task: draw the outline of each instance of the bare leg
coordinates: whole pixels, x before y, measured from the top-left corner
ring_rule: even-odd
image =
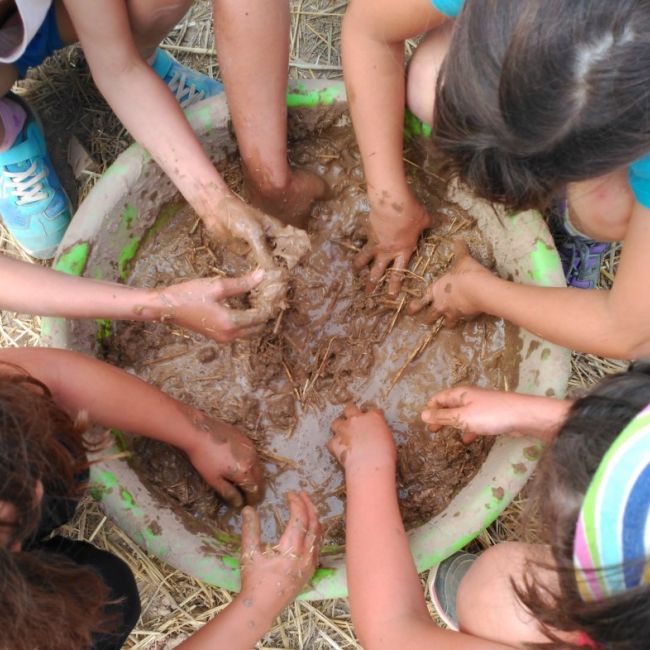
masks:
[[[214,0],[215,31],[219,61],[225,84],[231,115],[244,165],[249,197],[255,205],[289,223],[302,227],[312,202],[323,194],[326,188],[322,180],[307,172],[291,172],[287,157],[287,115],[286,100],[289,41],[289,0],[270,2],[259,0]]]
[[[18,72],[14,66],[10,64],[0,64],[0,96],[3,97],[10,91],[18,76]],[[0,120],[0,142],[3,141],[5,134],[4,126],[2,120]]]
[[[569,185],[567,189],[567,194],[570,210],[569,214],[572,225],[579,231],[589,237],[598,241],[620,241],[624,239],[635,200],[627,179],[627,169],[620,169],[605,176]]]
[[[511,586],[511,579],[519,584],[529,561],[551,563],[552,558],[548,547],[540,545],[531,545],[515,542],[505,542],[490,548],[481,554],[461,582],[457,600],[457,608],[460,630],[478,637],[518,647],[522,644],[549,641],[541,632],[540,627],[519,601]],[[546,572],[546,579],[550,587],[554,584],[554,576]]]
[[[421,42],[409,63],[406,90],[408,107],[420,120],[427,124],[432,124],[436,82],[439,71],[448,50],[454,23],[448,21],[436,29],[429,32]]]

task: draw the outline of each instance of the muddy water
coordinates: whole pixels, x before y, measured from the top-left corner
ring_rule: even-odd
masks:
[[[273,540],[287,514],[283,496],[288,490],[303,489],[312,494],[326,527],[328,542],[343,542],[344,487],[342,473],[325,448],[331,422],[349,399],[382,407],[399,443],[399,495],[407,527],[419,525],[441,510],[478,469],[489,450],[490,440],[479,440],[465,447],[452,432],[431,435],[419,421],[419,413],[432,392],[463,382],[501,389],[516,384],[517,333],[500,320],[484,317],[451,331],[436,330],[403,313],[406,298],[420,294],[428,282],[446,269],[452,257],[451,236],[463,235],[474,255],[489,267],[492,255],[468,215],[444,201],[442,185],[426,170],[426,161],[418,151],[409,152],[412,187],[431,212],[440,215],[436,228],[424,237],[401,296],[392,300],[381,290],[368,297],[363,290],[365,278],[354,273],[353,257],[364,236],[363,225],[368,209],[359,156],[350,127],[331,127],[319,136],[293,145],[293,161],[322,175],[330,185],[334,197],[315,206],[310,227],[311,253],[290,273],[289,306],[260,338],[220,346],[195,335],[158,324],[118,324],[106,356],[113,362],[130,369],[176,397],[201,408],[213,416],[241,426],[255,440],[267,466],[269,485],[261,511],[265,538]],[[226,248],[210,243],[196,217],[185,207],[142,248],[129,282],[141,286],[165,285],[177,279],[218,274],[241,274],[254,264],[244,247]],[[239,518],[220,503],[180,453],[160,444],[138,438],[135,442],[137,471],[159,492],[178,503],[200,524],[237,532]],[[228,162],[228,177],[233,184],[238,184],[237,161]]]

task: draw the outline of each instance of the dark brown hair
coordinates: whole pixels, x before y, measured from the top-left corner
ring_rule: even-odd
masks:
[[[74,476],[87,466],[82,426],[75,425],[70,416],[57,405],[47,387],[18,368],[6,366],[0,369],[0,501],[11,506],[16,516],[0,522],[9,539],[0,549],[0,647],[15,650],[67,650],[91,647],[91,632],[104,630],[103,611],[108,595],[107,588],[97,574],[57,555],[35,550],[13,551],[10,546],[27,541],[37,529],[41,515],[41,501],[36,498],[38,481],[42,483],[45,493],[74,497],[80,492]]]
[[[467,0],[455,25],[450,48],[438,77],[433,122],[433,145],[444,157],[447,171],[467,183],[475,193],[486,199],[501,202],[514,209],[542,208],[569,183],[596,177],[626,166],[650,151],[650,4],[645,0]]]
[[[533,498],[543,525],[545,540],[550,546],[556,567],[542,566],[557,573],[559,587],[557,591],[535,581],[536,565],[531,563],[522,586],[515,586],[518,597],[542,625],[551,642],[536,647],[566,648],[571,646],[557,637],[557,631],[585,631],[598,645],[617,650],[647,650],[650,637],[650,587],[643,587],[625,592],[600,602],[584,602],[579,594],[573,564],[574,538],[578,516],[587,489],[604,455],[622,430],[650,401],[650,363],[636,363],[628,372],[612,376],[603,381],[585,397],[575,402],[554,444],[549,448],[539,466],[533,489]]]

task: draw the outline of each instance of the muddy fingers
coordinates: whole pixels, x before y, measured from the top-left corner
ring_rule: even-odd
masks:
[[[260,537],[260,523],[259,516],[253,507],[247,505],[242,511],[242,530],[241,528],[242,537],[241,552],[243,560],[252,558],[255,553],[261,550]]]
[[[222,478],[218,478],[213,481],[213,487],[227,503],[233,507],[238,508],[243,505],[243,496],[233,484]]]
[[[399,294],[404,277],[404,272],[407,268],[408,264],[408,258],[403,255],[399,255],[394,261],[390,271],[388,286],[388,293],[391,297],[395,297]]]
[[[303,499],[294,493],[291,492],[286,495],[290,508],[290,514],[288,523],[278,543],[278,550],[282,553],[294,553],[301,556],[304,548],[308,520],[309,516],[307,507]]]

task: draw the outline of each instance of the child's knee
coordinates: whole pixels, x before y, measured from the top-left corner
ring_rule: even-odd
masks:
[[[488,639],[505,642],[526,637],[535,640],[541,637],[529,614],[520,603],[512,586],[512,580],[520,584],[529,560],[536,558],[540,550],[546,559],[545,547],[539,547],[517,542],[504,542],[490,548],[482,553],[462,580],[457,599],[458,620],[461,630]]]
[[[422,121],[430,125],[432,124],[436,82],[439,71],[447,51],[451,35],[452,23],[447,23],[427,34],[416,50],[409,64],[406,88],[406,97],[408,109]]]

